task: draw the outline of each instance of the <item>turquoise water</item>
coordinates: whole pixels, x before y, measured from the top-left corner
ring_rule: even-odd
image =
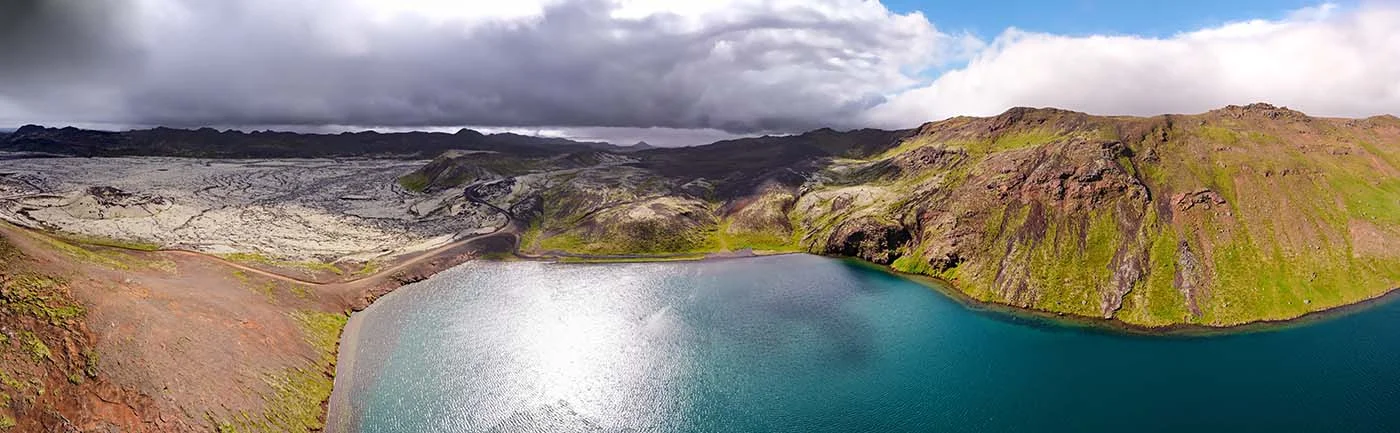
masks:
[[[1077,432],[1400,431],[1400,303],[1388,302],[1337,318],[1279,330],[1210,337],[1150,337],[1055,325],[1000,313],[975,311],[923,285],[844,261],[812,256],[797,255],[711,262],[596,265],[473,262],[395,292],[357,316],[358,336],[346,343],[328,420],[331,431],[390,432]]]

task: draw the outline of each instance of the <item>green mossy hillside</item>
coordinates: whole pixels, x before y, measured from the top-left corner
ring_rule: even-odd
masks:
[[[957,117],[892,134],[822,130],[795,136],[737,140],[698,148],[641,153],[635,162],[550,175],[522,238],[522,251],[585,258],[629,259],[692,256],[745,249],[853,255],[907,272],[943,278],[974,299],[1057,313],[1113,319],[1143,327],[1188,324],[1227,326],[1263,320],[1281,320],[1377,297],[1400,285],[1400,126],[1389,117],[1360,120],[1313,118],[1285,108],[1253,103],[1190,116],[1106,117],[1053,109],[1016,108],[990,118]]]

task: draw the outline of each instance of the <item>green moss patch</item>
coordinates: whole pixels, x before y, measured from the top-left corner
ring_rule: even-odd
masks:
[[[37,335],[32,332],[26,331],[19,332],[19,341],[23,350],[31,356],[36,362],[49,361],[53,360],[52,352],[49,348]]]
[[[1178,236],[1173,226],[1158,221],[1156,211],[1149,213],[1146,225],[1151,241],[1149,248],[1147,273],[1142,281],[1138,282],[1124,299],[1123,306],[1115,317],[1124,322],[1146,326],[1160,326],[1193,321],[1187,306],[1185,297],[1175,285],[1175,277],[1177,272]]]
[[[1064,312],[1091,317],[1100,315],[1101,290],[1110,284],[1112,268],[1110,264],[1121,243],[1122,235],[1118,230],[1115,213],[1110,211],[1091,213],[1087,226],[1070,223],[1071,219],[1063,220],[1054,216],[1046,217],[1047,225],[1045,238],[1030,245],[1029,283],[1038,291],[1039,296],[1034,305],[1038,309],[1049,311]]]
[[[1057,131],[1053,131],[1041,129],[1034,129],[1032,130],[1008,133],[1000,135],[991,141],[984,150],[992,153],[1020,149],[1042,145],[1058,141],[1064,138],[1064,134]]]
[[[305,336],[307,342],[317,349],[322,355],[322,363],[334,366],[335,361],[335,355],[340,335],[348,320],[345,314],[303,310],[291,313],[291,317],[299,324]]]
[[[306,367],[290,368],[265,376],[264,381],[273,392],[263,396],[264,408],[262,412],[254,414],[240,413],[228,419],[210,421],[218,432],[311,432],[323,430],[325,426],[323,404],[329,399],[332,390],[338,340],[349,318],[344,314],[305,310],[299,310],[289,314],[303,332],[305,340],[320,354],[318,361]]]
[[[297,269],[312,272],[316,272],[329,273],[337,275],[343,275],[346,271],[332,264],[318,261],[292,261],[273,258],[262,254],[254,253],[231,253],[221,255],[222,258],[232,261],[253,265],[260,265],[280,268]]]
[[[430,179],[425,174],[418,172],[414,172],[406,175],[402,176],[397,179],[398,184],[404,189],[413,192],[424,192],[430,183]]]
[[[771,228],[752,230],[741,229],[733,225],[732,219],[726,219],[720,223],[716,231],[718,250],[733,251],[747,248],[759,251],[790,252],[799,250],[792,234]]]
[[[32,316],[55,325],[80,317],[85,313],[85,309],[63,292],[62,285],[66,283],[60,279],[36,274],[22,273],[20,274],[0,277],[0,308],[13,313]]]
[[[357,270],[350,275],[357,278],[362,278],[372,276],[379,273],[382,268],[383,263],[377,260],[365,261]]]
[[[34,237],[55,250],[77,260],[113,269],[126,270],[131,268],[128,257],[112,250],[110,254],[102,253],[68,243],[50,236],[38,235]]]
[[[1233,146],[1239,144],[1240,138],[1240,134],[1230,129],[1216,126],[1202,126],[1195,131],[1196,135],[1210,142],[1221,144],[1229,145]]]
[[[894,270],[905,273],[923,275],[936,276],[932,267],[929,263],[923,256],[922,251],[917,251],[900,257],[893,261],[890,266]]]
[[[65,233],[60,235],[64,240],[74,243],[90,245],[125,249],[143,251],[156,251],[161,249],[161,245],[155,243],[111,238],[76,234]]]
[[[272,394],[264,398],[264,411],[259,414],[240,413],[230,419],[214,422],[214,428],[221,433],[248,432],[316,432],[324,429],[322,403],[328,400],[331,394],[333,380],[322,371],[302,369],[289,369],[280,373],[267,376],[264,382],[274,390]]]
[[[575,254],[596,255],[664,255],[694,253],[701,254],[718,250],[714,230],[688,230],[672,231],[658,224],[637,224],[629,232],[590,236],[574,233],[567,233],[543,238],[539,243],[540,248],[547,251],[558,251]]]
[[[1351,216],[1386,225],[1400,226],[1400,179],[1370,180],[1353,175],[1330,176],[1330,183],[1336,194],[1345,200],[1347,211]]]

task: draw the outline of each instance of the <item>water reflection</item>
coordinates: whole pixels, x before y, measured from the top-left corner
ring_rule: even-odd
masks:
[[[794,256],[704,263],[569,265],[533,263],[471,263],[391,294],[355,318],[360,334],[347,333],[329,419],[331,432],[643,432],[786,433],[1046,431],[1114,432],[1130,426],[1137,431],[1400,431],[1400,392],[1400,304],[1311,326],[1224,338],[1163,339],[1095,332],[971,310],[920,285],[883,273],[820,257]]]
[[[501,289],[468,296],[465,304],[452,299],[462,292],[443,293],[442,303],[462,308],[456,312],[445,311],[442,318],[452,337],[447,347],[454,352],[452,363],[463,365],[462,376],[476,377],[476,382],[462,384],[475,392],[463,393],[462,411],[479,420],[470,424],[490,426],[492,431],[561,431],[562,425],[577,426],[587,432],[594,427],[611,431],[633,427],[661,425],[673,409],[666,408],[678,401],[673,384],[687,353],[677,349],[682,333],[665,299],[642,291],[618,289],[648,286],[658,272],[640,268],[633,270],[520,262],[503,275],[490,276],[479,286]]]

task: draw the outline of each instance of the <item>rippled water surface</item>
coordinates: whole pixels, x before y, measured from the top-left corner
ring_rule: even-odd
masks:
[[[997,313],[973,311],[925,286],[847,262],[808,255],[708,262],[598,265],[476,262],[464,265],[389,295],[355,317],[354,332],[347,332],[328,423],[332,432],[744,432],[1259,431],[1400,431],[1400,303],[1388,302],[1345,317],[1274,331],[1212,337],[1145,337],[1051,325]]]

